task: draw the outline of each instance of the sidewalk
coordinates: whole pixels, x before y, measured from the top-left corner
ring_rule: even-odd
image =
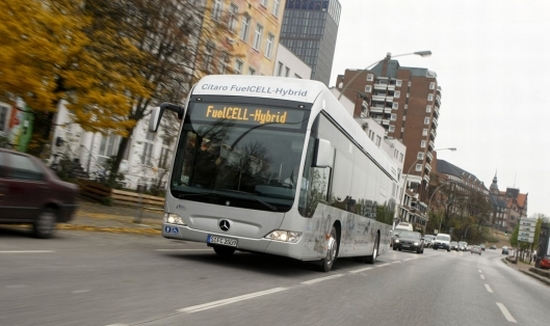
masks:
[[[516,264],[508,260],[508,257],[501,260],[510,267],[523,273],[539,280],[547,285],[550,285],[550,273],[546,270],[540,269],[534,267],[534,263],[530,264],[524,263],[520,261]]]
[[[107,206],[84,199],[79,199],[79,207],[75,215],[73,220],[68,223],[61,223],[57,225],[57,230],[74,230],[104,232],[160,235],[163,215],[163,212],[135,207],[111,206]]]

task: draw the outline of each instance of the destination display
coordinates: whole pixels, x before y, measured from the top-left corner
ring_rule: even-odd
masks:
[[[275,107],[266,107],[254,105],[222,104],[224,103],[194,103],[190,110],[191,119],[194,121],[198,120],[203,121],[232,121],[239,123],[250,125],[264,125],[268,124],[279,125],[289,125],[293,128],[300,127],[306,116],[309,112],[305,110]]]

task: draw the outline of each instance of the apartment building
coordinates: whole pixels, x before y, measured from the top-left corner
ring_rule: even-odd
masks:
[[[368,116],[385,128],[385,137],[403,142],[407,149],[404,165],[404,171],[400,171],[402,176],[401,205],[399,216],[401,220],[409,221],[413,220],[425,225],[427,218],[425,213],[427,209],[427,188],[432,170],[432,163],[434,159],[436,137],[441,104],[441,88],[438,84],[436,73],[425,68],[409,67],[403,67],[389,55],[370,70],[346,70],[344,74],[337,77],[336,85],[346,96],[355,103],[354,116]],[[414,208],[410,206],[411,201],[416,203]]]
[[[295,54],[308,65],[312,68],[311,79],[320,81],[329,86],[331,72],[334,56],[339,23],[341,12],[341,6],[338,0],[287,0],[284,9],[284,16],[280,39],[280,43],[286,47]]]

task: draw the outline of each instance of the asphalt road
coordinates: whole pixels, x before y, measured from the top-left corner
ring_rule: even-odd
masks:
[[[332,272],[326,274],[315,271],[311,264],[273,257],[238,252],[230,259],[222,259],[202,244],[175,242],[158,236],[71,231],[60,231],[54,239],[38,240],[23,232],[3,230],[0,240],[0,325],[101,325],[413,325],[529,325],[546,325],[550,315],[547,306],[550,301],[550,288],[504,264],[500,252],[486,251],[480,256],[466,253],[425,250],[424,254],[391,251],[372,266],[349,260],[338,260]]]

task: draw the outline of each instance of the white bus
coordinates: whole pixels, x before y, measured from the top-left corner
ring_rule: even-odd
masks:
[[[389,250],[398,170],[386,153],[377,147],[326,86],[318,81],[261,76],[227,75],[213,75],[202,78],[193,88],[184,108],[166,103],[153,110],[149,127],[150,132],[156,132],[165,109],[176,111],[182,122],[166,193],[162,234],[166,238],[207,243],[219,255],[230,256],[236,250],[277,255],[304,261],[318,261],[322,271],[328,272],[338,257],[356,257],[373,264],[379,255]],[[388,224],[377,221],[377,211],[390,219]]]

